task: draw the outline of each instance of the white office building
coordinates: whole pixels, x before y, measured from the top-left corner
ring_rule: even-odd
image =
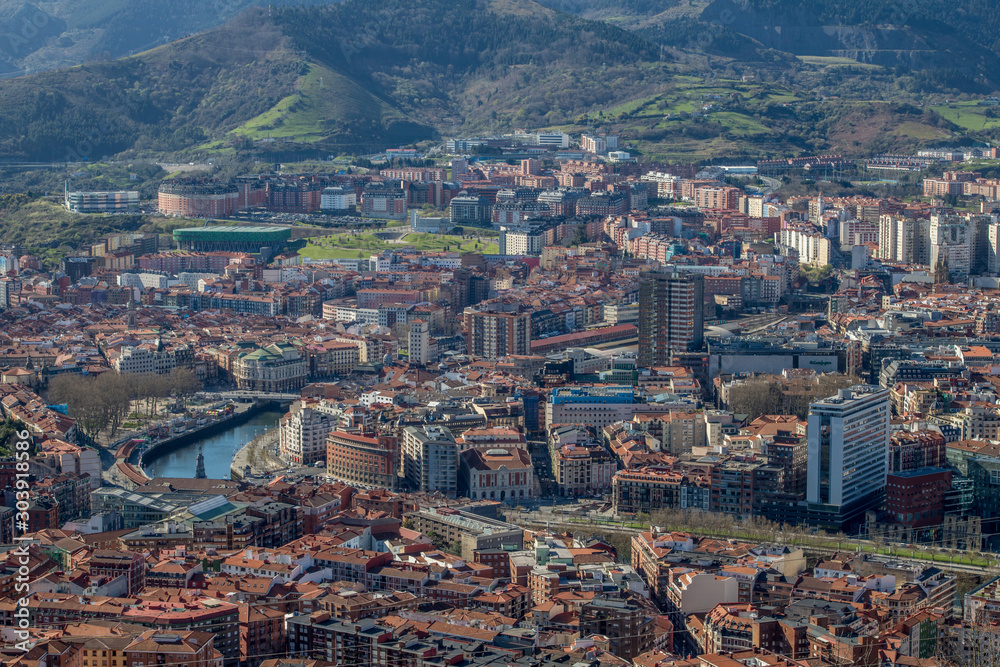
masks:
[[[402,453],[404,475],[411,488],[421,491],[439,491],[452,498],[457,495],[459,464],[459,446],[450,430],[444,426],[432,425],[425,425],[421,427],[406,427],[403,432]]]
[[[930,221],[930,253],[929,262],[932,267],[937,267],[939,262],[946,265],[950,280],[959,281],[967,279],[971,271],[973,248],[973,240],[970,227],[970,221],[963,217],[939,214],[932,214]]]
[[[408,338],[408,358],[410,363],[416,365],[425,365],[434,361],[430,356],[430,341],[428,325],[424,320],[417,319],[410,322]]]
[[[327,187],[321,192],[320,208],[324,211],[347,211],[353,209],[356,205],[356,193],[353,188]]]
[[[570,135],[560,132],[539,132],[536,136],[536,145],[557,148],[568,148],[570,144]]]
[[[794,250],[797,255],[800,264],[821,267],[829,265],[831,253],[830,246],[830,240],[821,234],[813,228],[803,227],[781,229],[779,238],[781,246],[787,249]]]
[[[904,218],[890,215],[882,215],[879,222],[878,245],[878,258],[891,261],[916,264],[929,264],[929,221]]]
[[[876,386],[858,385],[839,391],[837,395],[810,404],[807,431],[807,502],[812,506],[826,506],[818,511],[828,516],[828,521],[847,525],[880,503],[888,472],[888,456],[890,411],[889,390]]]

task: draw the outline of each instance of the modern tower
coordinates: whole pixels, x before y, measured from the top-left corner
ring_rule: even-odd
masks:
[[[889,391],[878,386],[859,385],[840,390],[836,395],[810,403],[808,418],[807,475],[806,497],[812,522],[839,528],[852,527],[862,519],[865,512],[878,506],[881,501],[888,471],[888,455],[890,412]]]
[[[704,279],[699,275],[681,275],[661,272],[646,274],[641,280],[639,288],[638,363],[640,367],[669,365],[672,353],[700,349],[703,341]]]

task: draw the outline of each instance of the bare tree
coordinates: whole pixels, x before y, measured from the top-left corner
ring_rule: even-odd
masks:
[[[170,393],[179,399],[183,399],[193,394],[202,388],[202,383],[195,374],[194,372],[186,368],[175,368],[167,375],[167,379]]]
[[[105,420],[110,430],[110,437],[113,439],[128,416],[130,411],[131,403],[128,385],[122,376],[116,373],[104,373],[95,380],[93,389],[101,398]]]
[[[49,400],[56,403],[64,403],[68,406],[69,415],[75,419],[78,425],[87,437],[95,439],[107,424],[107,416],[104,409],[103,400],[95,387],[96,382],[94,378],[77,375],[63,375],[52,379],[49,385]]]

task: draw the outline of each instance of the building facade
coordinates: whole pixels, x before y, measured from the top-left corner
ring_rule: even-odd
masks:
[[[696,275],[686,276],[663,273],[653,273],[643,278],[639,284],[638,365],[645,368],[670,365],[670,360],[673,353],[700,349],[703,343],[704,277]]]
[[[352,486],[393,490],[398,487],[396,471],[397,465],[395,448],[383,439],[341,430],[335,430],[329,433],[326,443],[327,475]]]
[[[889,391],[877,386],[858,385],[839,391],[837,395],[810,404],[808,418],[807,502],[816,522],[837,524],[843,526],[858,522],[864,512],[881,504],[888,468],[889,431],[890,413]]]
[[[234,379],[239,388],[257,391],[285,393],[299,389],[305,384],[308,373],[308,363],[294,346],[283,343],[275,343],[263,348],[259,348],[253,351],[240,353],[233,362],[232,369]]]
[[[459,447],[449,428],[436,425],[427,425],[420,427],[408,427],[403,430],[402,451],[404,477],[411,488],[422,491],[438,491],[450,497],[456,497],[458,489]]]
[[[283,416],[279,423],[279,452],[284,460],[300,465],[312,465],[318,462],[325,462],[327,451],[326,438],[336,425],[336,420],[334,416],[317,408],[315,404],[310,404],[297,400],[291,407],[290,411]]]

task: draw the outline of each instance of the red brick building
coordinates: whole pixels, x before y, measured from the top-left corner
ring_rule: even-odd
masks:
[[[889,472],[893,473],[919,469],[927,467],[940,467],[946,465],[946,453],[947,449],[944,437],[940,432],[929,430],[899,431],[892,434],[889,447]]]
[[[894,522],[909,528],[918,528],[942,524],[944,517],[944,496],[951,487],[952,471],[941,468],[923,468],[915,470],[903,471],[888,475],[886,485],[886,510]]]
[[[35,498],[30,502],[27,513],[28,517],[28,527],[26,532],[34,532],[47,529],[54,529],[60,527],[59,516],[59,510],[57,501],[49,496],[40,496]]]
[[[739,198],[742,191],[738,188],[726,186],[720,187],[700,187],[695,189],[693,195],[694,205],[700,208],[719,209],[729,209],[738,210],[739,206]]]
[[[266,205],[268,210],[276,212],[301,213],[309,213],[319,211],[321,203],[322,187],[318,182],[294,182],[290,183],[276,182],[268,182],[266,188]]]
[[[112,579],[122,575],[127,577],[128,587],[127,591],[129,595],[138,593],[145,585],[146,564],[141,554],[130,551],[121,551],[99,550],[94,552],[89,562],[90,571],[91,575],[107,576]]]
[[[328,437],[327,444],[327,474],[347,484],[391,489],[395,488],[395,474],[396,458],[393,451],[377,438],[341,431],[332,431]]]
[[[165,215],[205,218],[227,218],[240,208],[241,200],[241,192],[238,186],[209,179],[175,179],[164,182],[160,187],[158,193],[158,210]]]

